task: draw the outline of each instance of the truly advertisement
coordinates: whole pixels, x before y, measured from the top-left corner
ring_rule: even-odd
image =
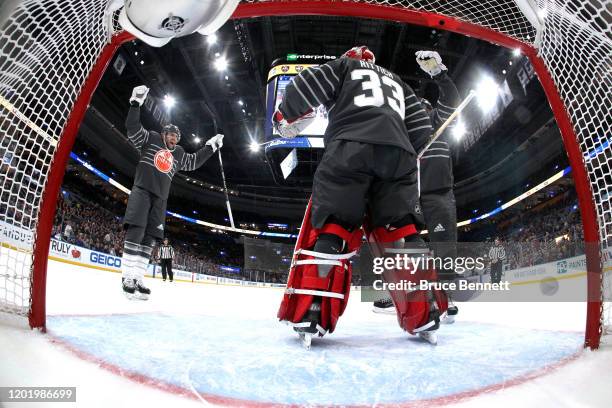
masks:
[[[65,242],[54,239],[52,238],[50,248],[50,254],[54,256],[64,258],[64,259],[79,260],[79,262],[82,258],[82,250],[76,246]]]

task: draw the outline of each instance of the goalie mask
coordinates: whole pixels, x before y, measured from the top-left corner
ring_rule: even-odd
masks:
[[[208,35],[217,31],[230,17],[238,5],[240,0],[126,0],[119,17],[119,22],[124,29],[151,46],[160,47],[166,44],[173,38],[188,35],[196,31],[203,35]],[[119,8],[122,2],[114,1]]]
[[[341,57],[351,58],[354,59],[361,60],[375,64],[375,57],[372,51],[366,46],[356,46],[345,52]]]

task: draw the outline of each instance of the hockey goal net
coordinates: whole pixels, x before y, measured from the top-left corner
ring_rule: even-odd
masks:
[[[116,13],[106,11],[111,0],[17,0],[0,5],[0,311],[27,316],[32,327],[45,327],[45,305],[46,264],[57,197],[64,171],[79,125],[96,86],[118,46],[132,37],[122,31],[116,20]],[[242,1],[233,18],[302,14],[335,15],[385,19],[449,30],[521,50],[531,61],[545,90],[556,117],[573,170],[584,227],[585,242],[593,244],[587,255],[589,297],[585,345],[597,348],[602,334],[610,323],[610,284],[608,249],[612,243],[612,213],[609,187],[612,183],[611,111],[612,59],[612,11],[607,0],[275,0],[262,1]]]

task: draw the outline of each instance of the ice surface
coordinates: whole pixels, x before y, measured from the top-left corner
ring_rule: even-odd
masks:
[[[431,346],[399,330],[394,317],[370,313],[370,304],[360,303],[358,293],[354,293],[335,333],[313,341],[313,348],[306,352],[291,329],[277,322],[275,315],[282,292],[278,289],[248,288],[147,280],[153,291],[150,302],[127,301],[120,292],[120,275],[50,262],[48,285],[49,336],[3,323],[0,327],[0,385],[60,385],[77,387],[78,407],[193,406],[222,401],[236,406],[255,403],[372,405],[378,403],[454,404],[458,406],[609,407],[612,400],[612,349],[608,346],[596,352],[581,352],[584,307],[582,303],[554,304],[496,304],[474,303],[461,305],[458,323],[441,328],[438,346]],[[13,406],[26,407],[30,404],[20,403]]]

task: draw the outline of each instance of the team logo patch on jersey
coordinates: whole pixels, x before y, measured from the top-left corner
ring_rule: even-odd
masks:
[[[164,173],[168,173],[172,170],[174,158],[172,154],[169,150],[164,149],[157,152],[154,157],[154,165],[159,171]]]

